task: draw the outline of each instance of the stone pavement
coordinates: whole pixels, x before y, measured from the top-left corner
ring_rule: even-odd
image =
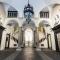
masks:
[[[20,51],[18,51],[14,49],[4,50],[5,51],[0,51],[0,60],[60,60],[60,53],[59,52],[51,51],[45,51],[37,50],[34,48],[24,48]]]

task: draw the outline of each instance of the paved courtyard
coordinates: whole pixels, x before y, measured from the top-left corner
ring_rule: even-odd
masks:
[[[10,49],[2,51],[0,51],[0,60],[60,60],[60,56],[59,52],[51,51],[42,51],[38,49],[32,48],[25,48],[20,51],[18,51],[14,49]]]

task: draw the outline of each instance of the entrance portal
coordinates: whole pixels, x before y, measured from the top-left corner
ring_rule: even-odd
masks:
[[[25,41],[25,47],[32,47],[34,42],[34,41],[33,37],[34,39],[33,34],[33,30],[30,28],[29,28],[25,30],[25,35],[24,33]]]

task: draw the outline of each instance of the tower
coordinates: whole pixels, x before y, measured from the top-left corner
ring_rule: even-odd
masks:
[[[29,4],[29,0],[28,1],[27,7],[26,5],[24,8],[24,17],[25,17],[27,22],[29,23],[30,22],[32,17],[34,14],[33,7]]]

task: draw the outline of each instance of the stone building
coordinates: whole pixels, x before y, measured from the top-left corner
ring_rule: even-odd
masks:
[[[19,15],[19,11],[20,12],[17,7],[14,6],[16,5],[11,4],[7,1],[1,1],[0,4],[0,27],[1,25],[0,30],[1,31],[1,26],[3,31],[4,32],[1,32],[2,36],[0,36],[1,37],[0,40],[0,50],[4,50],[8,48],[8,49],[11,48],[21,49],[23,47],[31,47],[42,48],[46,48],[50,49],[54,51],[54,50],[59,51],[60,51],[60,36],[59,38],[60,34],[60,1],[54,1],[54,0],[51,2],[49,1],[45,2],[49,4],[47,4],[42,6],[42,4],[41,4],[37,7],[41,10],[36,11],[35,13],[33,4],[28,3],[28,5],[27,3],[25,7],[24,5],[24,8],[22,12],[22,16]],[[35,17],[36,13],[38,13],[38,14],[37,18],[36,15]]]

